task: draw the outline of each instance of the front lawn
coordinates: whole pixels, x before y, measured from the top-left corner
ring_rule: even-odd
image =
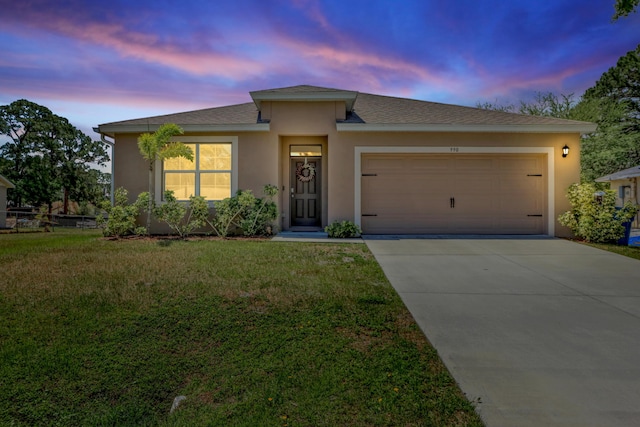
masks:
[[[591,246],[600,249],[615,253],[640,260],[640,247],[626,246],[608,243],[585,243]]]
[[[31,426],[39,425],[284,426],[417,426],[422,425],[445,426],[483,425],[405,308],[365,245],[290,243],[250,240],[155,241],[142,239],[110,241],[100,239],[95,231],[66,231],[50,233],[0,235],[0,425]],[[169,413],[175,396],[187,396],[175,412]]]

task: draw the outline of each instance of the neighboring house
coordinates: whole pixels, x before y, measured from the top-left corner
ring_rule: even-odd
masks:
[[[610,183],[611,189],[617,191],[617,206],[622,206],[628,201],[637,205],[639,204],[640,196],[640,189],[638,185],[640,178],[640,165],[633,167],[610,174],[596,179],[596,182],[606,182]],[[631,227],[637,228],[640,227],[637,215]]]
[[[15,188],[14,184],[13,184],[7,179],[4,176],[0,175],[0,228],[6,228],[7,200],[7,189],[11,189]]]
[[[144,132],[152,132],[165,123],[176,123],[185,130],[185,135],[176,139],[192,146],[196,153],[195,164],[182,159],[170,160],[156,167],[155,185],[158,190],[173,189],[180,200],[196,193],[213,200],[229,197],[239,189],[250,189],[259,197],[264,184],[276,184],[279,189],[280,228],[286,230],[317,230],[336,220],[351,220],[362,226],[365,234],[522,234],[570,235],[570,231],[557,223],[557,216],[570,208],[565,194],[568,186],[580,180],[579,160],[581,135],[596,130],[593,123],[517,114],[312,86],[295,86],[249,93],[254,102],[98,125],[95,131],[115,140],[114,169],[115,187],[126,187],[132,198],[148,188],[148,169],[137,148],[137,137]],[[564,158],[563,146],[571,150]],[[158,203],[163,191],[156,191]]]

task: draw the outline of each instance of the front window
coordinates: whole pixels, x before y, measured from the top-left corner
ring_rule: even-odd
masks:
[[[221,200],[231,196],[232,178],[232,143],[186,143],[194,151],[194,162],[181,157],[164,160],[163,171],[164,190],[172,190],[177,200],[186,200],[193,195],[203,196],[207,200]]]

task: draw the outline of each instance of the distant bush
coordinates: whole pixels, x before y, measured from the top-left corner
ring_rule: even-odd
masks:
[[[328,237],[333,238],[347,238],[358,237],[362,232],[359,226],[354,223],[350,221],[344,221],[340,222],[336,221],[329,225],[325,227],[325,232],[328,232]]]
[[[558,219],[561,224],[570,228],[576,236],[590,242],[598,243],[616,241],[623,237],[625,231],[623,224],[631,220],[638,211],[637,207],[628,202],[622,209],[616,209],[616,191],[608,190],[599,191],[593,183],[585,183],[581,184],[573,184],[568,190],[567,196],[573,209],[560,215]]]

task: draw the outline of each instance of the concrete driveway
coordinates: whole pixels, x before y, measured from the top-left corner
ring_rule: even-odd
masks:
[[[374,235],[365,241],[404,302],[468,398],[477,402],[477,409],[487,426],[640,426],[640,261],[559,239],[546,238],[530,239],[495,238],[481,239],[378,239]]]

